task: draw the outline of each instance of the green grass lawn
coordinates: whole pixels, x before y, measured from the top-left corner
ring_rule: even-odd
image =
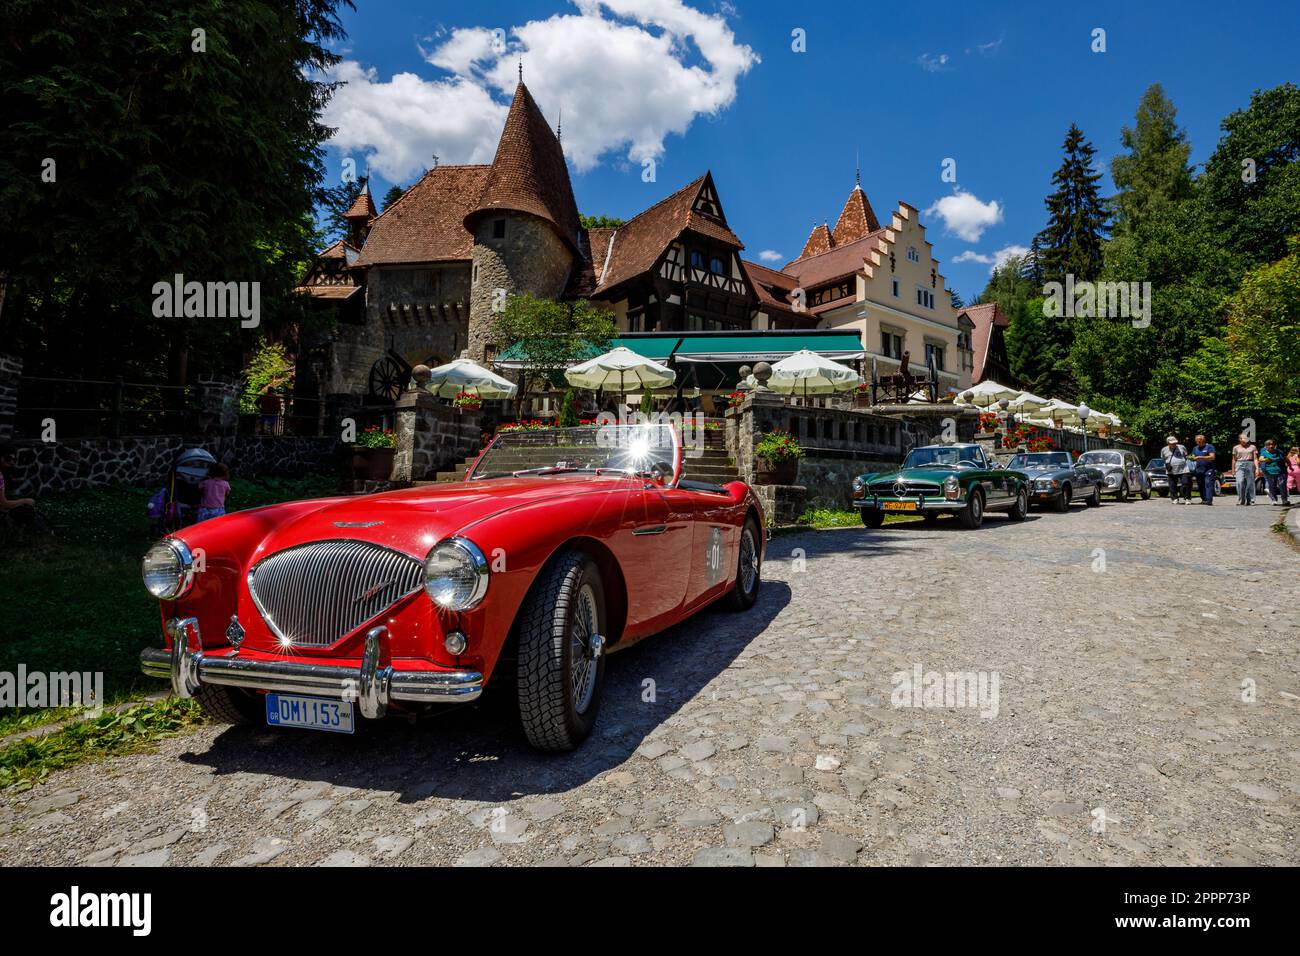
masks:
[[[863,527],[860,514],[854,509],[809,508],[800,517],[797,524],[811,526],[817,529]],[[920,516],[900,514],[886,514],[884,524],[893,524],[913,522],[922,520]]]
[[[41,497],[39,506],[59,530],[53,537],[19,539],[0,546],[0,579],[4,580],[6,599],[0,602],[0,672],[15,673],[20,662],[31,671],[103,671],[106,703],[113,704],[166,686],[139,673],[138,656],[142,648],[162,644],[158,603],[147,595],[140,580],[140,559],[151,543],[144,509],[153,488],[112,487]],[[313,476],[289,479],[235,479],[227,505],[230,511],[283,501],[337,494],[336,478]],[[0,712],[0,736],[67,715],[57,711],[20,712],[8,707]]]

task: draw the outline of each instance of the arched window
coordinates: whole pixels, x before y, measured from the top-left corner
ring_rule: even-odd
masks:
[[[704,269],[704,256],[702,252],[698,250],[692,250],[690,253],[690,264],[692,269]]]
[[[726,272],[726,267],[724,261],[719,257],[714,256],[710,262],[710,271],[715,274],[720,275],[724,275]]]

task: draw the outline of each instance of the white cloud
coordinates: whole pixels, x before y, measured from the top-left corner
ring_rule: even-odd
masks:
[[[758,257],[761,261],[773,263],[782,261],[785,257],[779,251],[767,249],[769,250],[763,250],[758,253]]]
[[[324,122],[338,129],[330,141],[343,155],[358,153],[358,173],[363,166],[361,156],[367,157],[373,170],[391,182],[403,182],[433,164],[432,155],[437,153],[440,163],[486,163],[492,160],[508,107],[495,101],[486,90],[457,78],[430,82],[410,73],[400,73],[385,81],[380,81],[375,70],[365,70],[355,61],[345,61],[332,70],[332,78],[343,82],[326,109]]]
[[[735,101],[738,79],[760,61],[753,49],[737,42],[724,13],[703,13],[678,0],[572,0],[578,11],[531,21],[507,30],[478,27],[454,30],[424,56],[429,63],[450,75],[436,80],[400,73],[385,83],[353,61],[340,64],[334,76],[352,84],[338,91],[326,111],[326,123],[339,129],[332,142],[341,149],[362,149],[373,155],[372,165],[387,178],[405,179],[429,164],[429,153],[438,152],[442,162],[490,162],[500,132],[507,99],[514,89],[522,60],[525,82],[553,126],[562,118],[565,152],[579,171],[591,168],[613,151],[635,163],[662,157],[668,135],[683,135],[697,117],[716,115]]]
[[[918,57],[916,62],[921,68],[927,72],[945,72],[953,68],[949,67],[950,56],[946,53],[933,54],[929,53],[924,53]]]
[[[1013,244],[1004,247],[990,254],[984,254],[971,250],[965,250],[950,261],[954,264],[973,262],[988,265],[990,274],[1000,267],[1009,259],[1013,257],[1023,258],[1031,250],[1026,246]]]
[[[1003,221],[1003,208],[997,201],[983,202],[970,192],[958,189],[953,194],[941,198],[925,211],[925,216],[936,215],[943,221],[946,232],[968,242],[977,242],[988,228]]]

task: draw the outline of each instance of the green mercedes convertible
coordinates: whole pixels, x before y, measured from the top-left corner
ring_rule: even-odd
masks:
[[[987,511],[1004,511],[1011,520],[1023,520],[1028,514],[1028,481],[1025,473],[1001,468],[989,460],[983,448],[976,444],[944,444],[917,447],[910,451],[900,469],[861,475],[853,480],[852,498],[865,526],[878,529],[888,513],[919,515],[930,523],[944,513],[955,513],[964,528],[979,528]]]

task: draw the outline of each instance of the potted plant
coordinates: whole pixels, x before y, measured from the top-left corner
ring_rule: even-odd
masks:
[[[871,401],[870,383],[864,381],[858,384],[854,390],[854,407],[870,407]]]
[[[482,399],[477,393],[460,392],[453,399],[453,406],[461,411],[476,411],[480,409],[482,404]]]
[[[727,404],[729,408],[734,408],[740,406],[743,402],[746,394],[742,391],[731,391],[727,396]]]
[[[395,432],[376,425],[363,430],[353,447],[353,477],[357,479],[388,480],[391,474],[397,437]]]
[[[804,451],[796,439],[787,432],[780,429],[775,429],[763,436],[755,446],[755,481],[759,484],[792,485],[797,475],[798,460],[804,456]]]

